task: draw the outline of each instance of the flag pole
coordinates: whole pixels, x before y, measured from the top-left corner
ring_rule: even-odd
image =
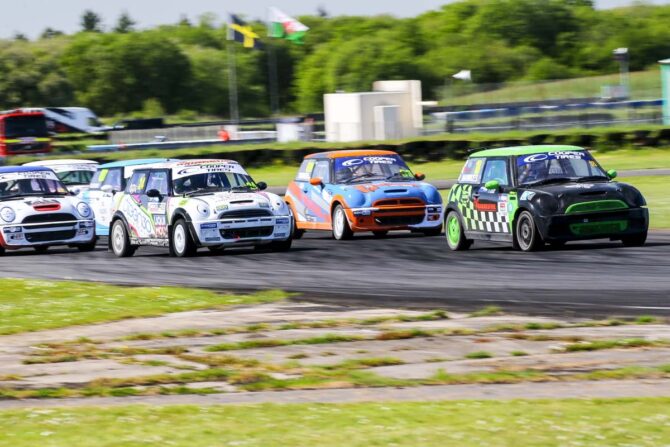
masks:
[[[269,90],[270,88],[270,103],[272,116],[277,116],[279,113],[278,79],[276,54],[273,42],[269,39],[267,48],[268,60]],[[272,31],[271,29],[273,25],[271,19],[270,7],[267,9],[268,15],[268,33],[271,38],[272,36]]]
[[[235,52],[234,44],[229,44],[228,47],[229,84],[229,93],[230,117],[234,125],[239,122],[238,97],[237,84]]]

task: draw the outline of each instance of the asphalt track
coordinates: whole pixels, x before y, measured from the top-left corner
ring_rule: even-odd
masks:
[[[572,243],[561,249],[547,249],[533,253],[519,253],[506,244],[477,242],[470,251],[450,252],[443,237],[428,237],[402,232],[378,239],[364,233],[349,241],[334,241],[326,232],[312,232],[296,242],[290,252],[278,253],[248,249],[232,249],[216,255],[202,249],[196,257],[183,259],[168,257],[167,250],[156,248],[140,248],[133,258],[118,259],[101,244],[93,253],[82,253],[66,248],[53,248],[41,256],[30,250],[9,252],[0,258],[0,276],[36,278],[89,280],[123,284],[152,285],[178,285],[240,291],[274,288],[297,292],[309,300],[333,303],[470,310],[489,305],[500,305],[504,310],[541,315],[611,316],[616,315],[670,315],[670,232],[652,232],[645,247],[626,248],[617,242],[603,241]]]

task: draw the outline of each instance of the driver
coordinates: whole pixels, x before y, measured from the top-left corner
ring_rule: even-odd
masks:
[[[547,170],[544,162],[540,161],[538,162],[527,163],[521,166],[519,170],[519,183],[524,183],[533,182],[545,178],[547,174]]]

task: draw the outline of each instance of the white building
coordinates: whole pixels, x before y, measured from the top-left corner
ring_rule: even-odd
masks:
[[[382,140],[406,138],[419,135],[423,126],[421,87],[421,82],[416,80],[405,80],[401,81],[374,81],[372,92],[341,93],[324,94],[325,125],[326,141],[343,142],[369,140]]]

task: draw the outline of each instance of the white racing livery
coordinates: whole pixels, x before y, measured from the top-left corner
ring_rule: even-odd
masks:
[[[11,166],[0,168],[0,255],[7,249],[33,248],[39,252],[44,252],[52,245],[65,245],[77,248],[81,251],[92,251],[95,247],[94,215],[90,207],[67,191],[65,187],[51,169],[39,166],[30,167],[24,166],[16,167]]]
[[[288,207],[279,196],[262,191],[267,186],[261,182],[256,184],[246,171],[237,162],[230,160],[190,160],[156,164],[136,169],[127,184],[124,192],[116,196],[109,241],[110,248],[118,257],[131,256],[140,245],[168,246],[171,255],[180,257],[193,255],[199,247],[207,247],[213,251],[220,251],[227,247],[238,246],[267,246],[274,251],[284,251],[290,249],[292,238],[292,216]]]
[[[43,166],[52,169],[69,191],[78,194],[88,190],[90,182],[100,163],[91,160],[63,159],[59,160],[48,160],[32,162],[24,164],[23,166]]]

